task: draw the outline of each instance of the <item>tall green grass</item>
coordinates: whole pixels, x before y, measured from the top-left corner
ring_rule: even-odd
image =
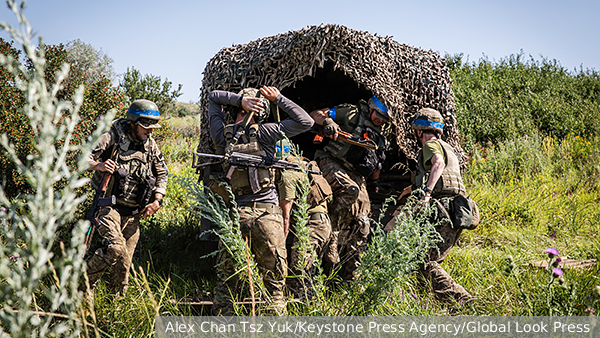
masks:
[[[551,271],[529,264],[538,261],[553,262],[544,251],[555,247],[563,258],[580,260],[599,259],[600,178],[600,75],[592,70],[567,71],[556,61],[526,59],[521,53],[493,63],[485,59],[470,64],[460,55],[448,58],[457,104],[457,117],[471,161],[464,178],[470,195],[478,202],[482,216],[481,225],[475,231],[465,231],[443,265],[453,278],[477,298],[464,307],[437,302],[428,291],[417,286],[410,264],[416,260],[405,258],[415,252],[415,236],[424,234],[407,220],[401,220],[397,232],[387,235],[377,231],[374,243],[366,254],[359,281],[353,284],[340,284],[334,279],[324,279],[325,286],[314,296],[288,305],[289,315],[522,315],[596,315],[600,307],[600,277],[598,263],[582,270],[563,267],[562,280],[552,276]],[[161,122],[165,126],[156,136],[169,165],[170,179],[164,204],[158,213],[142,222],[142,233],[135,255],[128,293],[122,298],[114,298],[101,280],[96,290],[96,305],[91,308],[82,308],[75,284],[83,269],[77,250],[82,233],[81,223],[75,230],[72,247],[59,257],[74,259],[46,265],[47,259],[34,253],[48,249],[26,240],[35,237],[24,234],[17,238],[3,232],[1,267],[5,305],[1,313],[0,333],[20,326],[24,332],[91,335],[95,333],[103,337],[137,337],[154,335],[153,319],[157,315],[196,315],[198,310],[181,301],[206,297],[215,285],[214,259],[204,257],[215,248],[201,240],[200,222],[186,188],[198,178],[191,166],[191,153],[195,148],[199,125],[194,115],[183,119],[172,118]],[[38,201],[52,206],[63,200],[49,195],[44,199],[26,195],[27,202],[1,200],[0,221],[4,227],[30,224],[53,230],[34,218],[44,214],[31,215]],[[30,277],[33,282],[28,293],[22,293],[11,280]],[[38,263],[45,268],[43,278],[27,274]],[[77,185],[82,183],[76,176],[59,176]],[[61,294],[65,296],[57,308],[50,303]],[[47,244],[55,240],[52,233],[41,241]],[[39,156],[59,153],[41,150]],[[61,138],[69,131],[59,128]],[[31,311],[45,312],[41,317]],[[60,164],[60,159],[47,161]],[[69,170],[56,170],[65,175]],[[59,207],[47,208],[61,212]]]
[[[533,262],[548,260],[546,248],[557,248],[562,257],[579,260],[598,259],[600,251],[597,225],[600,221],[599,183],[600,143],[596,137],[586,139],[571,133],[562,139],[532,135],[492,145],[474,147],[465,180],[469,193],[478,203],[483,219],[476,230],[466,231],[443,264],[448,273],[476,298],[464,308],[438,302],[428,290],[420,288],[413,273],[404,272],[395,278],[376,278],[364,280],[361,289],[355,284],[340,284],[327,279],[324,295],[288,304],[289,315],[458,315],[575,315],[584,316],[598,311],[600,306],[598,290],[600,272],[597,264],[587,269],[572,269],[563,267],[563,284],[551,278],[548,270],[529,265]],[[143,320],[141,315],[126,319],[119,330],[107,323],[123,321],[117,309],[135,308],[140,301],[148,308],[143,312],[153,311],[149,298],[152,293],[160,314],[198,314],[190,306],[166,301],[161,298],[175,301],[209,293],[216,283],[213,270],[214,261],[200,259],[204,242],[199,241],[199,219],[189,217],[188,207],[190,203],[185,194],[184,180],[171,179],[164,206],[155,217],[145,221],[135,265],[143,267],[149,281],[150,294],[142,283],[133,282],[125,299],[115,300],[100,291],[97,309],[101,327],[109,337],[152,332],[152,322]],[[185,163],[169,163],[170,174],[194,181],[197,177],[188,159]],[[368,292],[371,282],[382,291],[376,294]],[[188,142],[182,137],[168,140],[171,144]],[[136,329],[124,328],[136,321]],[[381,280],[390,282],[384,291]],[[380,264],[367,264],[373,270]],[[365,308],[367,300],[375,305]],[[376,254],[373,261],[383,261]],[[382,265],[395,266],[389,262]]]

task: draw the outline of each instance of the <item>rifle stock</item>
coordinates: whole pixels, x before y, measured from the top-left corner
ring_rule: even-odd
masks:
[[[345,131],[339,130],[338,133],[338,139],[344,142],[348,143],[369,149],[376,150],[379,148],[371,139],[365,138],[359,138]],[[313,144],[319,144],[323,142],[324,138],[324,131],[322,130],[317,133],[313,140]]]
[[[87,214],[86,219],[90,222],[90,226],[87,231],[85,236],[84,243],[86,247],[86,252],[88,251],[91,244],[91,240],[94,234],[96,228],[99,224],[96,214],[98,207],[103,206],[116,204],[116,197],[112,196],[106,199],[105,196],[112,174],[108,172],[104,172],[102,180],[97,189],[90,209]],[[113,147],[111,159],[116,162],[118,146],[120,142],[116,142]]]

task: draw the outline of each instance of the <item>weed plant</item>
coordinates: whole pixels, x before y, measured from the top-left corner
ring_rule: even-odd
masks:
[[[308,309],[313,313],[322,311],[322,306],[326,304],[326,294],[327,290],[326,283],[327,278],[324,274],[320,259],[317,255],[311,243],[311,230],[308,224],[309,217],[308,210],[312,207],[308,202],[308,197],[311,191],[311,180],[305,162],[299,161],[301,170],[300,175],[294,176],[283,176],[283,180],[289,177],[297,177],[294,183],[297,193],[292,210],[293,226],[290,230],[297,239],[291,250],[296,250],[298,254],[298,260],[295,266],[288,270],[288,281],[295,279],[301,287],[302,296],[302,304],[297,304],[293,303],[288,307],[292,308],[289,314],[300,315],[308,315],[309,313],[302,312]],[[302,152],[294,143],[288,140],[291,155],[299,159],[303,158]]]
[[[219,259],[215,268],[217,274],[232,273],[232,275],[218,275],[219,280],[224,281],[234,279],[238,285],[236,290],[241,290],[242,295],[249,291],[252,301],[252,314],[255,309],[254,300],[261,297],[265,300],[268,296],[263,281],[259,274],[258,267],[250,251],[248,242],[244,240],[239,225],[239,215],[235,201],[235,197],[229,185],[225,183],[219,183],[228,194],[232,204],[229,209],[222,197],[200,184],[188,181],[186,185],[188,197],[192,201],[191,210],[195,213],[218,225],[218,230],[208,230],[219,237],[219,249],[207,255],[207,257],[214,257],[219,255],[224,259]],[[240,295],[231,294],[233,301],[241,301]],[[243,309],[235,307],[236,312],[240,313]]]
[[[372,221],[373,237],[366,251],[361,257],[361,265],[358,270],[356,281],[352,285],[350,290],[352,294],[345,315],[358,316],[373,315],[391,294],[398,290],[398,286],[409,284],[409,278],[425,260],[427,253],[443,240],[435,228],[439,224],[432,224],[430,219],[435,219],[436,210],[428,204],[420,201],[419,195],[415,192],[410,197],[395,220],[395,227],[386,234],[380,221],[388,205],[393,200],[389,199],[383,205],[380,219]]]
[[[56,96],[68,74],[69,68],[67,63],[56,73],[53,84],[46,83],[44,48],[37,50],[32,44],[31,28],[23,14],[24,5],[19,7],[14,1],[7,1],[20,22],[20,29],[13,28],[4,23],[0,24],[23,48],[33,67],[34,72],[28,72],[13,58],[0,54],[0,65],[20,78],[18,85],[26,99],[23,111],[29,120],[35,141],[33,151],[22,162],[14,145],[9,142],[6,134],[1,135],[0,143],[31,188],[31,193],[24,194],[18,199],[8,200],[3,187],[0,187],[0,223],[2,231],[0,235],[0,304],[0,335],[4,337],[65,337],[88,336],[93,325],[88,325],[81,302],[82,295],[78,287],[85,270],[83,255],[85,249],[84,238],[89,223],[79,220],[74,226],[68,243],[56,242],[57,231],[72,221],[78,206],[86,197],[77,195],[77,189],[89,182],[81,176],[88,166],[86,156],[80,156],[76,167],[69,167],[69,156],[89,154],[93,145],[108,126],[115,113],[111,112],[98,122],[98,128],[87,141],[77,145],[72,142],[80,119],[78,112],[82,104],[84,88],[80,87],[73,98],[73,102],[57,100]]]

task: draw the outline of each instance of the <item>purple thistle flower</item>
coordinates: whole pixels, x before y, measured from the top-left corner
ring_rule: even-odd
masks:
[[[559,277],[563,275],[563,272],[561,268],[557,267],[555,268],[553,268],[552,271],[554,277]]]
[[[548,254],[550,258],[554,258],[552,257],[559,255],[559,253],[557,249],[553,248],[549,248],[545,250],[545,254],[546,253]]]

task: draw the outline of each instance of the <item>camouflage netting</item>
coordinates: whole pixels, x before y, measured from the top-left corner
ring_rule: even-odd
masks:
[[[465,155],[459,143],[459,136],[454,113],[455,105],[449,72],[444,60],[439,54],[398,43],[390,37],[383,37],[337,25],[329,24],[309,27],[222,49],[208,63],[205,69],[200,98],[202,126],[198,151],[214,153],[207,126],[207,110],[208,94],[215,89],[236,92],[246,87],[275,86],[286,96],[310,112],[314,109],[333,106],[342,103],[355,103],[360,99],[366,99],[375,94],[390,109],[395,113],[389,132],[395,135],[394,149],[413,159],[417,146],[410,124],[410,117],[421,107],[430,107],[438,110],[445,119],[444,139],[455,148],[458,155],[464,165]]]

